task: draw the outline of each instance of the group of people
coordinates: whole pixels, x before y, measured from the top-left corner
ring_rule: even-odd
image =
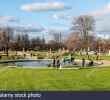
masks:
[[[94,64],[93,60],[89,59],[88,67],[89,65],[90,67],[94,65]],[[85,63],[85,58],[83,58],[82,61],[82,65],[84,68],[86,61]]]
[[[56,59],[54,56],[52,63],[52,65],[51,66],[55,68],[59,68],[60,66],[60,61],[58,57]],[[88,67],[89,65],[90,67],[94,65],[94,64],[93,60],[89,59]],[[86,62],[84,57],[82,60],[82,66],[85,67],[86,66]],[[64,60],[64,62],[65,62],[65,61]]]
[[[59,57],[56,58],[54,57],[53,56],[52,67],[56,68],[54,67],[59,68],[60,66],[60,62]]]

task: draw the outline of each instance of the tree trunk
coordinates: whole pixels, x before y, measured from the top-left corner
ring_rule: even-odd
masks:
[[[9,54],[8,50],[9,50],[7,46],[6,49],[6,55],[9,56]]]

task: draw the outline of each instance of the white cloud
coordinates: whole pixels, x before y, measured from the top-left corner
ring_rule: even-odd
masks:
[[[56,13],[58,14],[54,14],[52,17],[53,19],[58,20],[62,19],[67,20],[72,20],[73,17],[74,16],[66,13]]]
[[[106,7],[106,9],[110,10],[110,3],[108,3]]]
[[[19,20],[19,18],[12,16],[0,15],[0,19],[1,21],[10,22],[18,22]]]
[[[94,16],[96,20],[96,32],[98,33],[102,33],[100,32],[104,33],[105,31],[106,34],[110,34],[110,22],[109,24],[110,16],[110,3],[107,4],[107,5],[102,8],[97,9],[86,13],[85,14]],[[82,13],[75,15],[74,15],[66,13],[58,13],[52,16],[52,18],[56,20],[62,20],[60,19],[67,20],[69,21],[70,19],[71,21],[75,18],[77,18],[77,16],[82,15],[85,13],[80,14]]]
[[[41,34],[48,35],[50,31],[47,29],[45,29],[41,31]]]
[[[106,32],[110,32],[110,22],[109,24],[110,16],[110,3],[107,4],[107,5],[101,8],[99,8],[97,9],[86,13],[85,14],[94,16],[96,20],[96,31],[104,31],[105,29]],[[73,19],[80,15],[83,15],[84,13],[80,14],[82,13],[75,15],[74,15],[67,13],[58,13],[52,16],[52,18],[56,20],[62,20],[60,19],[67,20],[71,20],[72,22],[72,18]]]
[[[45,3],[35,3],[29,4],[25,4],[21,6],[21,9],[25,11],[57,11],[62,10],[71,9],[71,6],[66,5],[65,3],[57,2],[49,2]]]
[[[96,31],[99,32],[107,32],[105,33],[110,34],[110,22],[109,24],[110,16],[110,3],[108,3],[105,7],[97,9],[97,10],[89,12],[89,14],[94,16],[96,19]]]
[[[48,31],[44,28],[37,25],[32,25],[30,24],[26,25],[17,23],[13,23],[9,24],[10,23],[3,23],[5,24],[0,24],[1,27],[8,27],[6,26],[11,27],[15,30],[13,31],[20,32],[26,32],[30,33],[43,34],[46,32]],[[46,33],[46,34],[47,34],[48,33]]]
[[[21,32],[25,31],[28,32],[38,33],[42,33],[42,31],[46,30],[42,27],[36,25],[32,25],[28,24],[29,25],[16,24],[17,25],[14,24],[12,25],[11,25],[16,31]]]

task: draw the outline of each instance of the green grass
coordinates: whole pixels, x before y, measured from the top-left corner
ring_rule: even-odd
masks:
[[[82,91],[88,90],[93,91],[100,90],[98,91],[105,90],[110,90],[110,68],[94,68],[86,69],[72,70],[68,70],[50,69],[35,69],[17,68],[0,68],[0,90],[20,90],[25,91],[25,90],[29,91],[39,90],[44,90],[53,91],[51,90],[60,91],[74,91],[72,90],[79,91],[79,90]]]
[[[110,56],[102,55],[100,57],[99,55],[99,60],[110,60]],[[75,55],[75,57],[74,55],[75,59],[82,59],[84,57],[86,60],[87,58],[88,57],[84,55],[80,56],[82,55]],[[92,60],[92,56],[88,56],[91,58]],[[93,58],[96,59],[96,56]]]
[[[8,60],[10,59],[6,56],[2,56],[2,58],[0,60]]]
[[[99,56],[99,59],[102,60],[110,60],[110,56]]]

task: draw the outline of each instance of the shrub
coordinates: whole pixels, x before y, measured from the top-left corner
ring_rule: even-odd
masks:
[[[15,58],[17,59],[25,59],[25,57],[24,56],[20,56],[20,55]]]
[[[43,59],[44,58],[43,55],[39,54],[37,56],[38,59]]]

